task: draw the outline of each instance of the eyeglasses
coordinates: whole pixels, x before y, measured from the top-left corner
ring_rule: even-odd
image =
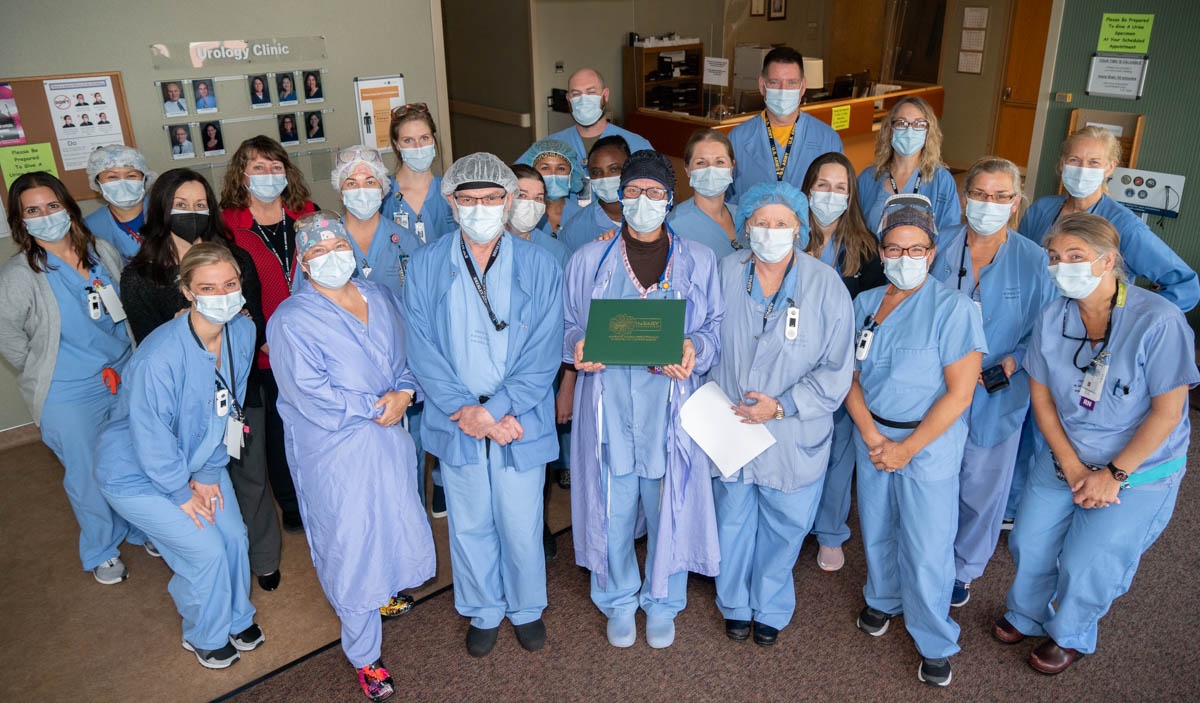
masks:
[[[896,259],[906,255],[914,259],[924,259],[932,248],[924,245],[916,245],[908,247],[901,247],[897,245],[888,245],[883,247],[883,252],[885,257],[891,259]]]
[[[660,187],[642,188],[630,185],[626,185],[622,190],[622,197],[628,199],[635,199],[644,194],[651,200],[659,201],[667,199],[670,195],[670,191]]]
[[[896,130],[902,130],[913,129],[917,131],[925,131],[929,128],[929,123],[927,120],[921,119],[911,122],[902,118],[899,118],[892,120],[892,127]]]
[[[410,103],[393,109],[391,113],[392,118],[397,119],[405,116],[409,114],[428,114],[429,111],[426,103]]]
[[[456,203],[461,207],[469,207],[478,204],[482,204],[488,206],[494,206],[501,205],[505,201],[506,195],[495,195],[495,194],[478,197],[462,195],[457,194],[453,196]]]
[[[1001,193],[989,194],[981,190],[975,189],[967,190],[967,197],[972,200],[1007,204],[1012,202],[1020,195],[1017,193]]]

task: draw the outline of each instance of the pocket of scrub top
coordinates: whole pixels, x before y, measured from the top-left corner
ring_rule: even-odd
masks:
[[[944,380],[944,373],[937,348],[914,349],[910,348],[895,348],[892,353],[892,374],[887,393],[911,393],[931,395],[938,392]]]

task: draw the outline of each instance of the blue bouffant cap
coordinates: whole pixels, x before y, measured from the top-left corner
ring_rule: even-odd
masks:
[[[761,182],[750,187],[739,199],[735,217],[735,231],[740,233],[744,231],[745,222],[760,208],[767,205],[778,204],[784,205],[795,212],[800,224],[799,239],[807,241],[809,232],[808,199],[799,189],[785,181],[780,182]]]

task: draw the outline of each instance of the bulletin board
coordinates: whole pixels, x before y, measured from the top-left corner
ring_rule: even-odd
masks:
[[[99,112],[110,113],[114,111],[119,120],[121,141],[127,146],[136,147],[121,72],[90,72],[81,74],[10,78],[0,78],[0,84],[9,84],[17,107],[26,145],[49,144],[60,179],[76,200],[94,199],[101,196],[89,186],[85,167],[66,169],[56,130],[56,122],[47,96],[46,81],[66,81],[90,79],[107,79],[112,89],[104,91],[106,96],[111,96],[112,102],[104,101],[103,105],[89,105],[87,113],[92,120],[98,121]],[[0,165],[0,197],[7,199],[8,191],[2,165]],[[80,87],[79,92],[89,96],[97,91]]]

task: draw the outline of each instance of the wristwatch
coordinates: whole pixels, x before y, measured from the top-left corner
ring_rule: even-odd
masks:
[[[782,420],[785,416],[784,412],[784,408],[780,402],[776,400],[777,407],[775,412],[774,419],[778,420]]]
[[[1114,479],[1124,484],[1128,480],[1129,476],[1128,473],[1118,468],[1111,462],[1108,463],[1106,468],[1110,471]]]

